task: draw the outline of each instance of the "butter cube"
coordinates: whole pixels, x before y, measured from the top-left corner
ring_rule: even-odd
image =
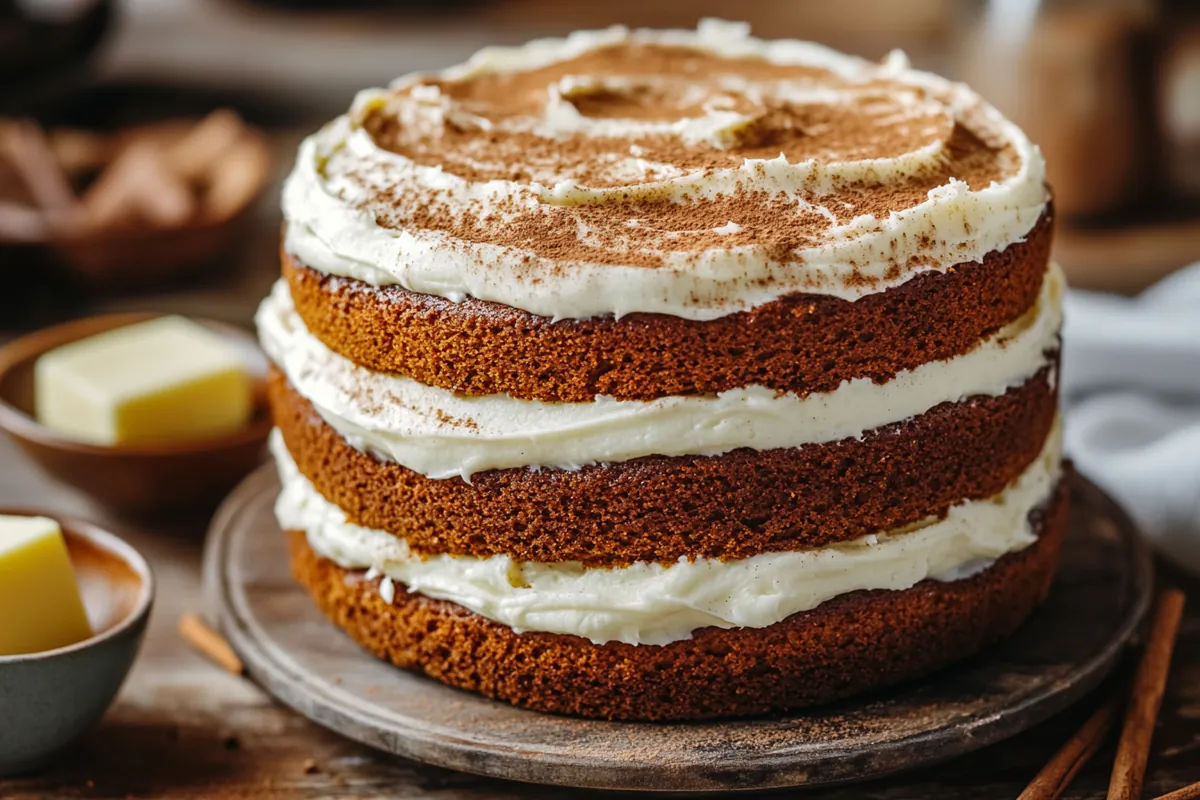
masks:
[[[232,432],[246,425],[252,411],[252,386],[243,361],[235,347],[205,327],[176,315],[120,328],[59,347],[39,357],[35,369],[35,406],[39,422],[61,433],[89,443],[108,446],[190,440]]]
[[[90,637],[92,633],[81,599],[74,572],[59,525],[53,520],[43,517],[0,516],[0,656],[40,652],[72,644]]]

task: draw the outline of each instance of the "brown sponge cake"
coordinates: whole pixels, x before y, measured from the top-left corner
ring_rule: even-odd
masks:
[[[1026,383],[1002,395],[943,404],[907,422],[873,430],[866,436],[804,447],[763,450],[742,449],[719,456],[649,457],[548,474],[521,469],[493,470],[464,479],[431,480],[396,463],[385,461],[349,446],[275,370],[268,391],[282,437],[299,469],[325,498],[340,507],[354,524],[394,532],[419,552],[483,556],[506,554],[527,562],[577,561],[598,566],[641,561],[673,562],[681,557],[740,558],[774,550],[813,548],[903,526],[934,515],[965,499],[988,499],[1001,491],[1035,461],[1056,419],[1058,402],[1047,367]],[[794,502],[797,487],[805,487],[807,503]]]
[[[1045,597],[1052,580],[1066,527],[1067,495],[1065,484],[1035,517],[1038,542],[974,577],[950,583],[927,581],[901,592],[854,592],[765,628],[726,630],[707,628],[668,646],[596,645],[578,637],[539,633],[518,634],[453,604],[398,590],[390,604],[381,597],[376,584],[315,555],[301,532],[289,531],[294,577],[311,592],[320,610],[376,656],[422,672],[448,684],[541,711],[611,719],[664,721],[755,715],[813,705],[920,676],[970,654],[1012,632]]]
[[[1047,594],[1067,517],[1057,390],[1062,275],[1049,259],[1054,224],[1040,155],[1023,133],[967,88],[912,69],[898,55],[876,65],[800,41],[762,42],[737,25],[707,21],[695,31],[599,31],[482,52],[464,65],[360,93],[350,111],[304,141],[283,195],[282,277],[258,311],[260,338],[273,363],[268,392],[278,428],[271,444],[283,482],[275,512],[290,541],[293,570],[321,610],[373,654],[451,685],[537,710],[613,719],[682,720],[781,712],[922,676],[1011,633]]]
[[[899,371],[967,352],[981,339],[1028,312],[1036,300],[1048,260],[1052,223],[1048,212],[1024,240],[985,255],[983,263],[943,274],[921,274],[899,287],[850,302],[835,297],[798,293],[750,310],[703,322],[664,315],[630,315],[621,319],[597,318],[561,323],[497,304],[470,299],[457,303],[391,286],[381,289],[322,275],[283,252],[283,272],[297,308],[307,327],[331,349],[371,369],[402,373],[424,383],[475,396],[502,392],[524,399],[586,402],[598,394],[627,399],[718,392],[755,383],[784,391],[823,392],[857,376],[884,382]]]

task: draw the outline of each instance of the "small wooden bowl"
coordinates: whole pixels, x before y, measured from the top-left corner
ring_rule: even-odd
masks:
[[[136,550],[116,536],[89,523],[41,511],[25,509],[0,509],[0,514],[50,516],[60,522],[94,636],[76,644],[33,654],[0,657],[0,776],[33,770],[50,760],[100,719],[111,703],[129,671],[140,646],[149,617],[155,585],[150,568]]]
[[[103,290],[128,290],[164,284],[176,278],[182,278],[209,264],[213,264],[253,222],[256,202],[270,174],[271,155],[266,136],[248,128],[241,142],[254,157],[241,166],[250,173],[254,188],[245,194],[241,203],[221,216],[198,218],[176,227],[102,230],[71,237],[50,240],[46,243],[86,285]]]
[[[136,313],[99,316],[59,325],[23,337],[0,349],[0,427],[49,475],[78,489],[119,514],[141,518],[153,518],[212,509],[260,461],[272,424],[265,400],[266,360],[251,333],[215,321],[195,320],[239,347],[255,386],[255,409],[249,423],[238,432],[214,438],[177,443],[105,447],[69,439],[41,424],[34,418],[34,365],[40,355],[56,347],[106,331],[154,318],[155,314]]]
[[[219,264],[218,259],[233,246],[238,238],[253,225],[257,201],[270,176],[272,157],[267,136],[256,129],[246,128],[239,143],[241,157],[236,167],[244,173],[246,184],[237,204],[217,215],[196,217],[178,226],[157,228],[148,226],[104,228],[34,240],[16,241],[0,239],[0,273],[9,267],[27,268],[30,261],[65,270],[83,286],[103,293],[137,291],[168,285],[195,273],[205,266]]]

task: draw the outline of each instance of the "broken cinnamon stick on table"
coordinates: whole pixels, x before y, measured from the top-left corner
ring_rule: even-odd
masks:
[[[1157,797],[1153,800],[1197,800],[1200,796],[1200,781],[1179,789]]]
[[[188,613],[179,618],[178,629],[181,637],[203,655],[231,673],[239,676],[244,674],[244,665],[225,639],[208,625],[198,614]]]
[[[1168,678],[1170,663],[1183,612],[1185,597],[1182,592],[1171,588],[1159,596],[1148,638],[1134,678],[1131,694],[1126,710],[1122,732],[1110,779],[1107,800],[1140,800],[1147,761],[1156,722]]]
[[[1079,771],[1102,745],[1117,715],[1118,699],[1114,696],[1101,705],[1040,771],[1018,798],[1018,800],[1053,800],[1061,795]]]

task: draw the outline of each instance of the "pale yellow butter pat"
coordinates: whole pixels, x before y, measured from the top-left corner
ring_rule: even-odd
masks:
[[[35,405],[39,422],[63,434],[97,445],[123,445],[192,440],[232,432],[245,425],[252,411],[252,387],[242,359],[235,347],[205,327],[174,315],[124,327],[56,348],[39,358],[35,370]]]
[[[81,599],[73,568],[59,525],[53,520],[42,517],[0,516],[0,656],[34,653],[66,646],[87,639],[92,633]]]

